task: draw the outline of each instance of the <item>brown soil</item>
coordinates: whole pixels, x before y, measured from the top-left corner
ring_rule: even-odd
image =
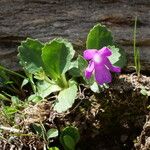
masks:
[[[53,112],[51,106],[51,102],[45,100],[41,103],[34,106],[31,106],[22,112],[26,114],[26,118],[17,123],[24,126],[24,132],[30,132],[30,123],[41,122],[48,128],[55,127],[61,128],[67,125],[74,125],[78,127],[81,135],[81,139],[78,145],[78,149],[81,150],[131,150],[136,148],[138,150],[149,150],[142,147],[147,147],[149,138],[149,127],[145,124],[146,116],[149,112],[148,106],[149,106],[148,96],[150,91],[150,77],[142,76],[139,79],[136,75],[132,74],[130,75],[120,75],[118,81],[118,77],[114,77],[113,81],[110,85],[109,89],[106,89],[100,93],[94,94],[86,87],[82,85],[80,86],[81,90],[75,103],[73,107],[68,112],[60,114]],[[24,144],[25,146],[28,145],[29,141],[31,142],[30,146],[33,146],[40,150],[40,148],[37,143],[43,144],[42,139],[37,139],[37,137],[33,135],[33,136],[27,138],[23,137],[19,139],[18,136],[18,145]],[[146,96],[140,93],[144,86],[146,92]],[[137,142],[139,144],[134,144],[134,142],[137,138],[139,135]],[[5,141],[2,141],[3,145],[9,144]],[[11,144],[12,145],[16,145],[10,143],[9,148]],[[32,111],[33,113],[29,113]]]

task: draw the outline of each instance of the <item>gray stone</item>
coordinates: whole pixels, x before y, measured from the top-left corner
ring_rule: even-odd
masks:
[[[36,38],[44,42],[57,37],[63,37],[68,39],[74,43],[75,47],[81,49],[85,43],[87,34],[90,28],[94,26],[97,22],[104,24],[110,28],[114,36],[116,41],[124,48],[127,53],[128,58],[129,62],[128,66],[133,65],[133,47],[132,45],[134,20],[135,16],[138,16],[138,27],[137,44],[139,47],[141,52],[141,56],[142,70],[146,71],[150,71],[150,34],[149,30],[150,24],[150,0],[84,0],[1,0],[0,3],[0,63],[10,68],[15,69],[19,67],[18,63],[17,54],[17,48],[21,41],[27,37],[31,37]]]

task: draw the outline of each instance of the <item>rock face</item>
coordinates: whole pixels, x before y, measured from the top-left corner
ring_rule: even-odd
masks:
[[[61,36],[68,39],[72,42],[79,48],[83,46],[85,42],[87,34],[90,28],[99,22],[106,25],[112,32],[117,42],[122,45],[126,52],[128,57],[129,63],[128,65],[133,65],[133,47],[132,45],[134,20],[135,16],[138,16],[138,27],[137,44],[140,48],[141,54],[142,69],[146,71],[150,70],[150,34],[149,30],[150,24],[150,0],[91,0],[28,0],[1,0],[0,3],[0,63],[10,68],[15,69],[19,67],[17,60],[17,48],[21,41],[27,37],[37,38],[42,41],[47,41],[50,39]]]
[[[150,148],[150,113],[147,117],[147,119],[145,125],[144,124],[143,129],[140,136],[137,138],[137,143],[135,143],[135,146],[136,150],[149,150]]]

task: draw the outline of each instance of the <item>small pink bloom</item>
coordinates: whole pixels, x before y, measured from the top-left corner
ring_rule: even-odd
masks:
[[[110,61],[109,62],[108,56],[111,56],[112,54],[110,49],[106,47],[103,47],[103,48],[99,50],[93,49],[89,49],[84,51],[84,55],[83,53],[85,59],[88,60],[89,60],[89,64],[85,71],[85,76],[88,80],[91,77],[92,73],[95,73],[95,80],[96,80],[98,84],[103,85],[105,83],[109,83],[113,80],[112,79],[110,71],[115,72],[121,72],[121,68],[116,66],[113,66]]]

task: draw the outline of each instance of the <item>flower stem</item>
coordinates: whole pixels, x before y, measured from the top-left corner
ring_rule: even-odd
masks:
[[[68,86],[69,86],[67,81],[66,78],[65,74],[63,74],[60,76],[61,77],[57,79],[57,81],[58,85],[62,88],[68,88]]]

